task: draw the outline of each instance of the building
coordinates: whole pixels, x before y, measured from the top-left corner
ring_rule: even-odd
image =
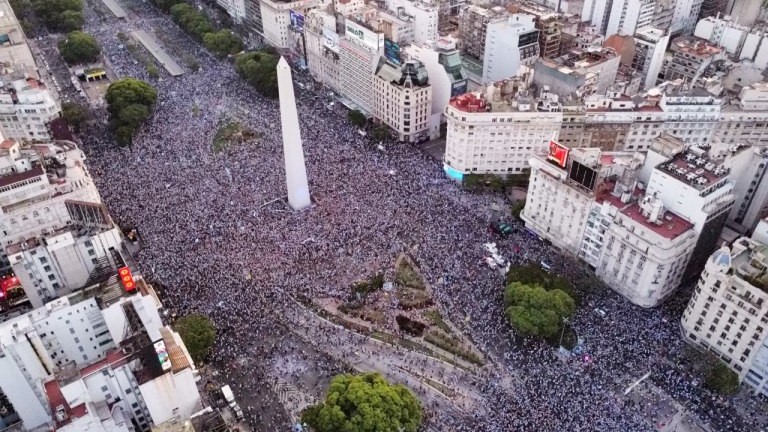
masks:
[[[73,143],[60,141],[54,144],[23,145],[6,139],[0,146],[0,239],[11,266],[33,306],[40,307],[47,300],[81,287],[95,271],[103,267],[114,269],[116,264],[113,252],[121,249],[121,234],[115,227],[84,164],[84,155]]]
[[[742,25],[751,26],[755,24],[761,12],[761,7],[764,3],[760,0],[728,0],[726,8],[722,12],[732,17],[742,24]]]
[[[768,174],[768,147],[745,145],[730,146],[723,164],[735,173],[739,173],[738,177],[733,175],[735,201],[727,222],[728,227],[743,235],[752,232],[760,221],[768,215]]]
[[[425,67],[430,80],[432,95],[432,103],[428,121],[430,139],[440,138],[442,125],[444,121],[444,114],[451,98],[467,93],[468,80],[462,71],[460,55],[455,42],[449,38],[440,38],[432,47],[417,45],[416,44],[406,47],[405,51],[408,58],[420,61]]]
[[[750,33],[750,28],[736,23],[729,17],[720,18],[718,13],[718,16],[709,16],[698,21],[695,28],[694,35],[699,38],[707,40],[713,44],[723,47],[728,54],[732,54],[740,55],[743,46],[747,35]]]
[[[667,82],[677,79],[682,79],[695,86],[700,84],[699,80],[708,67],[715,62],[726,58],[725,49],[708,41],[694,36],[681,36],[671,41],[670,46],[670,50],[672,53],[672,58],[667,67],[664,78]]]
[[[227,12],[227,13],[233,20],[234,24],[242,24],[245,18],[246,10],[246,0],[216,0],[216,3]]]
[[[690,35],[693,33],[700,11],[703,0],[675,0],[674,5],[674,10],[672,16],[672,20],[669,29],[669,33],[672,35]]]
[[[459,39],[461,42],[461,54],[470,56],[482,62],[486,51],[485,46],[487,38],[487,28],[489,23],[498,19],[506,17],[506,12],[503,8],[498,6],[491,9],[487,9],[479,6],[471,5],[461,9],[458,22],[459,24]]]
[[[37,66],[35,60],[26,40],[23,29],[19,23],[15,14],[8,1],[0,2],[0,43],[0,63],[7,66],[12,66],[22,76],[36,79],[39,78],[37,74]]]
[[[655,7],[652,25],[654,27],[666,31],[668,35],[671,28],[676,2],[675,0],[657,0]]]
[[[555,59],[539,59],[534,66],[534,75],[533,82],[537,87],[548,86],[551,92],[556,94],[563,98],[573,95],[582,97],[593,94],[604,94],[614,83],[620,62],[620,58],[615,51],[609,48],[598,48],[579,50],[573,50]]]
[[[0,130],[5,138],[21,141],[50,141],[52,137],[47,123],[59,117],[61,111],[58,104],[43,82],[32,78],[26,79],[17,79],[0,88]]]
[[[317,0],[297,0],[291,1],[269,0],[260,0],[260,14],[263,28],[262,35],[264,40],[269,44],[275,47],[284,49],[291,48],[290,25],[291,25],[290,12],[292,10],[303,15],[311,8],[317,4]]]
[[[595,274],[613,289],[635,304],[645,307],[655,307],[678,287],[696,241],[696,234],[692,224],[679,215],[667,209],[661,199],[643,189],[638,180],[644,162],[642,154],[634,152],[605,152],[592,148],[572,149],[553,143],[547,156],[535,156],[531,161],[531,180],[525,207],[521,215],[527,227],[559,248],[578,257],[595,269]]]
[[[152,289],[137,276],[137,289],[127,292],[115,273],[111,279],[59,299],[31,312],[0,324],[0,364],[4,372],[0,377],[0,392],[8,398],[8,407],[16,413],[18,422],[27,430],[43,426],[72,432],[86,430],[131,431],[146,431],[173,418],[185,419],[200,408],[201,400],[196,386],[197,372],[178,334],[163,325],[159,312],[161,306]]]
[[[768,145],[768,83],[764,81],[742,88],[738,96],[722,106],[713,134],[712,145],[724,148],[735,145],[748,143],[757,146],[763,146]]]
[[[365,7],[365,2],[362,0],[333,0],[333,6],[335,11],[345,17],[351,16],[355,16],[361,13]]]
[[[263,43],[263,24],[261,14],[261,4],[260,0],[244,0],[245,6],[245,14],[243,24],[246,30],[248,40],[253,43],[258,44]]]
[[[513,3],[507,6],[507,10],[513,14],[521,13],[533,16],[536,30],[539,30],[540,57],[553,58],[560,56],[561,52],[561,38],[564,18],[561,14],[541,5],[527,1],[517,3]]]
[[[347,18],[345,22],[345,34],[340,40],[340,69],[339,74],[342,100],[349,108],[358,110],[371,117],[374,113],[373,94],[373,81],[374,73],[384,49],[384,35],[353,19]]]
[[[439,19],[438,14],[439,10],[438,6],[423,1],[415,0],[387,0],[386,5],[389,10],[395,11],[396,15],[407,20],[412,23],[413,29],[413,35],[412,42],[419,44],[423,44],[436,41],[439,37],[438,32],[438,27]]]
[[[382,32],[385,38],[400,45],[405,45],[413,43],[414,37],[414,23],[413,18],[403,13],[402,9],[398,12],[379,10],[377,14],[378,26],[378,30]]]
[[[432,91],[426,68],[422,63],[416,60],[409,60],[399,66],[394,65],[381,58],[374,77],[374,107],[375,117],[394,130],[399,141],[410,142],[419,142],[429,139],[429,120],[432,104]]]
[[[340,74],[340,49],[339,36],[336,29],[337,20],[335,16],[329,12],[320,8],[316,8],[306,12],[304,32],[307,50],[307,58],[309,71],[313,78],[337,93],[341,93]]]
[[[616,34],[623,35],[633,35],[638,29],[652,25],[655,9],[655,0],[613,0],[609,17],[605,32],[606,37]]]
[[[708,17],[714,17],[725,12],[726,11],[728,0],[703,0],[701,4],[698,20],[704,19]]]
[[[768,340],[768,283],[765,272],[768,267],[768,247],[763,243],[743,236],[730,247],[724,246],[708,257],[693,294],[681,319],[681,330],[687,342],[713,353],[738,375],[740,382],[745,382],[754,388],[754,394],[768,395]]]
[[[557,95],[544,91],[536,98],[531,87],[530,71],[526,71],[519,76],[488,85],[477,91],[452,98],[446,110],[447,128],[444,168],[450,178],[460,179],[466,174],[519,174],[528,168],[528,162],[534,154],[547,152],[550,140],[557,139],[563,117]]]
[[[531,66],[539,57],[539,30],[535,29],[534,16],[523,14],[515,14],[506,18],[493,21],[487,24],[486,39],[483,66],[483,72],[482,83],[486,84],[508,78],[517,74],[521,66]]]

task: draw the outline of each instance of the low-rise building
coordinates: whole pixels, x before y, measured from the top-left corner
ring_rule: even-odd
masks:
[[[410,142],[419,142],[429,139],[429,120],[432,103],[432,91],[426,69],[422,63],[416,60],[409,60],[399,66],[394,65],[381,58],[374,77],[374,110],[376,118],[394,130],[399,141]]]
[[[671,41],[669,49],[673,55],[667,66],[664,80],[671,81],[678,79],[682,79],[694,86],[700,86],[699,80],[710,65],[717,61],[726,59],[726,53],[725,49],[704,39],[699,38],[695,36],[681,36]]]
[[[50,121],[59,117],[61,109],[51,93],[43,82],[32,78],[15,79],[0,88],[0,131],[5,138],[21,141],[48,141],[52,139],[48,125]],[[11,75],[4,75],[3,79],[11,78]]]
[[[536,98],[531,88],[530,71],[526,71],[520,76],[494,83],[473,92],[452,98],[446,110],[447,130],[444,167],[449,177],[459,179],[465,174],[519,174],[528,168],[528,162],[535,153],[545,154],[551,140],[557,139],[563,117],[557,95],[544,91]]]
[[[539,89],[547,85],[551,92],[556,94],[563,98],[570,96],[582,97],[594,94],[603,95],[614,83],[621,59],[613,49],[596,47],[583,50],[573,50],[555,59],[540,58],[534,65],[534,75],[533,82]]]

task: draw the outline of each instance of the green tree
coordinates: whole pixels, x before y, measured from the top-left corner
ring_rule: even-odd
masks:
[[[125,78],[112,83],[107,90],[105,97],[110,115],[110,123],[115,133],[117,142],[121,145],[130,145],[134,133],[151,114],[157,100],[157,91],[147,83],[133,78]]]
[[[723,395],[730,395],[735,394],[738,390],[740,385],[738,375],[729,368],[724,362],[717,360],[717,362],[710,371],[706,381],[706,386],[711,390]]]
[[[89,34],[79,31],[73,31],[67,35],[67,37],[59,42],[58,47],[60,53],[63,59],[69,64],[80,64],[93,62],[98,60],[101,51],[98,42]]]
[[[523,335],[531,335],[544,338],[551,338],[557,334],[564,318],[570,318],[575,310],[575,302],[566,292],[557,289],[549,291],[538,285],[528,285],[518,282],[512,282],[507,287],[504,294],[505,308],[505,315],[512,326]]]
[[[58,25],[61,31],[67,32],[71,32],[79,30],[83,27],[84,23],[84,17],[82,12],[71,10],[67,10],[60,14],[59,19],[59,23]]]
[[[373,133],[372,133],[375,140],[381,141],[389,137],[390,133],[387,127],[383,125],[378,125],[377,127],[373,129]]]
[[[367,121],[366,117],[361,111],[357,110],[352,110],[348,112],[348,119],[352,125],[357,127],[361,127],[365,125]]]
[[[175,6],[177,4],[184,3],[184,0],[153,0],[153,3],[161,10],[165,12],[169,11],[171,7]]]
[[[87,118],[87,110],[82,106],[78,104],[71,102],[64,102],[61,107],[62,112],[62,116],[70,127],[75,131],[79,131],[82,124]]]
[[[360,375],[345,374],[334,377],[324,402],[306,409],[301,416],[303,422],[310,426],[317,432],[360,432],[365,431],[388,432],[416,432],[422,423],[422,409],[419,402],[409,389],[402,385],[390,385],[380,374],[369,373]]]
[[[204,34],[203,39],[204,44],[209,51],[219,58],[223,58],[229,55],[234,55],[241,51],[243,46],[242,41],[238,36],[231,31],[226,29],[223,29],[217,32],[209,33]]]
[[[235,68],[238,74],[258,91],[268,97],[274,98],[278,96],[277,79],[277,73],[276,69],[279,57],[272,52],[264,50],[246,53],[237,56],[235,63]]]
[[[214,325],[206,316],[198,314],[192,314],[181,318],[175,323],[175,327],[181,337],[193,360],[197,363],[202,362],[214,344],[216,333]]]
[[[180,3],[171,7],[170,10],[172,20],[188,33],[198,40],[202,40],[204,35],[213,31],[213,27],[210,22],[207,16],[200,12],[194,7],[185,3]]]
[[[82,0],[32,0],[31,5],[34,13],[50,30],[57,31],[67,31],[66,26],[72,23],[73,16],[71,14],[64,20],[63,14],[67,11],[82,13],[83,5]]]

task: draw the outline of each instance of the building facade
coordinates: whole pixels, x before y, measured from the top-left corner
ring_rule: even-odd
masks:
[[[487,28],[483,66],[483,85],[511,77],[517,74],[521,66],[531,66],[539,57],[539,31],[535,27],[534,16],[525,14],[513,14],[507,18],[493,21],[487,24]]]
[[[374,77],[374,107],[375,117],[388,126],[394,131],[399,141],[408,142],[419,142],[429,139],[429,120],[432,103],[432,90],[426,68],[421,62],[414,60],[407,61],[400,66],[395,66],[381,58]]]

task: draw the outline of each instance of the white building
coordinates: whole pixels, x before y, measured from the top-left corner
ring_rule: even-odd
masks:
[[[345,17],[355,16],[362,12],[365,7],[365,2],[362,0],[334,0],[333,3],[335,11]]]
[[[727,222],[728,226],[743,235],[752,232],[760,221],[768,215],[768,151],[768,147],[753,147],[748,145],[730,146],[728,154],[723,163],[733,172],[740,175],[733,176],[735,201]]]
[[[710,16],[699,20],[695,27],[694,36],[705,39],[712,43],[724,47],[729,54],[739,54],[747,36],[751,32],[748,27],[735,23],[727,16],[722,18]]]
[[[754,388],[755,394],[768,395],[768,327],[768,283],[765,272],[768,267],[768,246],[743,236],[729,248],[724,246],[710,256],[681,320],[682,333],[688,342],[714,353],[739,376],[739,380],[747,383]]]
[[[307,12],[304,31],[307,50],[308,65],[310,73],[315,80],[327,86],[335,92],[340,93],[341,89],[340,78],[340,55],[339,36],[336,30],[336,19],[334,15],[318,7]]]
[[[615,82],[621,59],[613,49],[609,48],[592,47],[585,49],[573,49],[554,59],[546,58],[540,58],[534,65],[533,83],[539,88],[548,87],[549,91],[563,98],[574,96],[582,98],[592,94],[604,95]]]
[[[410,142],[419,142],[429,139],[429,120],[432,103],[432,90],[426,69],[422,63],[416,60],[410,60],[399,66],[392,65],[381,58],[374,77],[374,117],[393,129],[399,141]]]
[[[693,33],[696,24],[698,20],[699,14],[703,0],[675,0],[675,6],[669,31],[672,34],[676,34],[689,35]]]
[[[460,54],[454,41],[447,38],[438,40],[432,47],[413,44],[405,48],[405,52],[408,58],[420,61],[425,67],[430,80],[432,91],[432,103],[428,122],[430,139],[439,138],[441,125],[444,121],[444,114],[451,98],[466,93],[468,81],[462,70]]]
[[[47,124],[52,120],[59,117],[60,108],[51,93],[41,81],[30,78],[28,79],[17,79],[0,88],[0,130],[5,138],[21,141],[48,141],[52,139]]]
[[[475,92],[462,95],[452,99],[446,109],[447,129],[444,169],[451,178],[460,179],[465,174],[519,174],[528,167],[528,162],[533,155],[546,153],[550,140],[557,138],[562,122],[563,115],[556,95],[546,92],[535,98],[530,87],[530,70],[521,76],[491,84]]]
[[[267,43],[278,48],[291,48],[290,25],[290,9],[299,13],[304,14],[317,4],[317,0],[298,0],[292,1],[260,0],[260,7],[261,19],[263,27],[263,37]]]
[[[652,27],[644,27],[637,30],[634,36],[634,48],[635,50],[631,67],[641,73],[644,78],[642,87],[645,91],[655,86],[664,63],[664,55],[669,42],[669,35],[663,30]]]
[[[606,37],[616,34],[625,35],[633,35],[638,29],[652,25],[653,21],[655,6],[655,0],[614,0],[611,7],[611,10],[605,32]]]
[[[511,16],[488,23],[486,32],[485,53],[483,59],[483,85],[515,76],[518,72],[521,66],[531,66],[539,57],[539,32],[535,27],[534,16],[526,14],[513,14]]]
[[[424,44],[437,41],[438,37],[438,13],[439,9],[437,5],[431,5],[427,2],[423,2],[418,0],[387,0],[386,5],[389,10],[395,11],[398,15],[408,17],[413,24],[413,42],[417,44]]]
[[[743,88],[738,97],[732,100],[720,110],[713,134],[712,146],[719,146],[724,149],[732,145],[746,144],[768,146],[768,82],[761,82]]]
[[[370,116],[374,114],[373,93],[373,80],[375,69],[383,52],[384,44],[384,35],[348,18],[345,21],[345,35],[340,41],[340,72],[339,70],[341,94],[346,99],[345,104],[352,109],[357,109]]]
[[[738,20],[738,21],[744,25],[751,26],[757,22],[761,14],[761,10],[764,3],[760,0],[728,0],[728,3],[724,12]]]
[[[233,22],[237,24],[241,24],[245,16],[246,11],[245,0],[216,0],[216,3],[224,9],[233,20]]]
[[[138,278],[138,294],[127,294],[115,275],[108,283],[93,286],[51,303],[28,314],[0,324],[0,360],[4,373],[0,375],[0,391],[7,396],[11,406],[26,429],[47,425],[58,430],[77,432],[84,430],[133,431],[149,432],[151,426],[163,423],[173,418],[186,419],[200,407],[200,397],[196,385],[197,373],[179,335],[163,325],[158,310],[161,306],[153,291]]]

